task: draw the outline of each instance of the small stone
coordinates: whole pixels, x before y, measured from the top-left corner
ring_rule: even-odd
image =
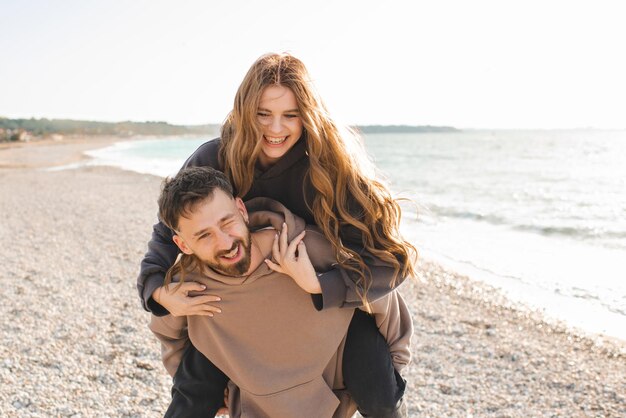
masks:
[[[31,405],[30,399],[17,399],[12,402],[12,406],[16,409],[22,409]]]
[[[145,362],[137,361],[136,364],[137,367],[141,369],[148,370],[154,370],[154,367],[150,364]]]
[[[439,384],[439,388],[442,394],[449,395],[452,393],[452,388],[448,385],[443,384]]]

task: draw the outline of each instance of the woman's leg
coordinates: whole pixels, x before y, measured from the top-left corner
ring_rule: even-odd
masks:
[[[356,309],[348,330],[342,365],[345,385],[348,391],[357,404],[359,412],[365,417],[381,418],[386,417],[406,417],[406,406],[402,406],[402,398],[404,393],[406,382],[397,372],[393,365],[387,342],[380,333],[373,318],[362,310]]]
[[[173,380],[172,395],[172,401],[164,417],[169,418],[195,417],[200,418],[215,417],[218,409],[224,405],[224,392],[229,378],[191,344],[184,353]]]

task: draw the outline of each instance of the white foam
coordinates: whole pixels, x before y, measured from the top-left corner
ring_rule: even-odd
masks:
[[[542,311],[547,317],[560,320],[591,333],[603,333],[626,341],[626,285],[622,279],[626,269],[626,259],[620,251],[601,248],[571,240],[553,238],[473,221],[443,219],[429,224],[419,224],[411,220],[403,223],[403,234],[414,242],[424,257],[436,261],[453,270],[501,289],[511,299]]]
[[[184,139],[177,139],[167,138],[165,139],[157,139],[137,140],[117,142],[110,146],[85,152],[91,159],[86,161],[45,169],[49,171],[54,171],[74,169],[87,166],[109,166],[116,167],[126,170],[163,177],[175,175],[178,171],[187,157],[203,140],[194,138],[188,140]],[[172,149],[172,144],[176,144],[176,148]]]

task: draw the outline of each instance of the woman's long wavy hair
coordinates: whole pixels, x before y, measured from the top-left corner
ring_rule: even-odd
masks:
[[[357,290],[365,306],[369,306],[366,296],[371,284],[371,273],[358,253],[342,245],[340,231],[342,227],[350,225],[361,234],[365,250],[395,268],[394,284],[399,274],[403,277],[415,275],[416,248],[400,236],[399,229],[401,207],[385,185],[374,178],[369,161],[357,134],[351,130],[341,131],[329,115],[313,84],[303,62],[288,54],[265,54],[255,62],[246,75],[237,92],[233,108],[222,127],[222,146],[220,152],[220,162],[239,196],[244,196],[251,188],[256,161],[261,151],[262,133],[257,118],[258,106],[265,87],[278,85],[289,88],[295,95],[304,129],[302,138],[306,143],[310,165],[308,177],[316,193],[310,208],[316,222],[332,245],[337,259],[345,269],[352,271]]]

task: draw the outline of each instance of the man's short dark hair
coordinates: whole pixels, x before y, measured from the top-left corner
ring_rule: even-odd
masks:
[[[191,167],[181,170],[174,178],[167,178],[163,181],[160,195],[158,200],[159,212],[159,217],[164,224],[174,231],[178,231],[179,220],[181,216],[186,217],[187,214],[192,211],[195,205],[211,197],[216,189],[220,189],[232,198],[233,196],[233,189],[225,174],[210,167]]]

